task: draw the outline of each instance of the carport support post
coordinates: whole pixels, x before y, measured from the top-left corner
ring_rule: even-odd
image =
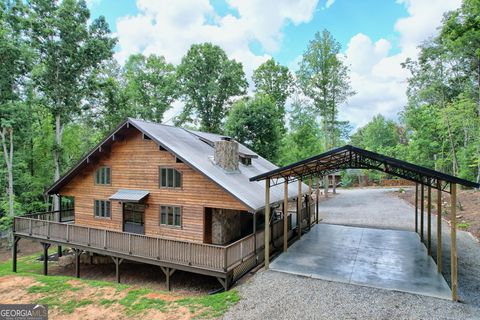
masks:
[[[427,206],[427,247],[428,255],[431,255],[431,193],[431,188],[432,187],[428,186],[427,199],[428,199]]]
[[[442,215],[441,217],[442,209],[442,199],[441,182],[437,180],[437,267],[438,273],[442,273]]]
[[[308,213],[308,230],[312,229],[311,228],[311,209],[310,211],[311,205],[310,201],[312,194],[312,188],[313,178],[314,177],[310,176],[309,181],[308,199],[307,205],[308,205],[307,211]]]
[[[416,183],[415,190],[415,231],[418,235],[418,183]]]
[[[319,208],[319,192],[320,180],[318,175],[316,178],[316,224],[318,224]]]
[[[284,217],[283,226],[283,251],[286,252],[288,248],[288,179],[285,179],[284,186],[284,192],[283,213],[283,219]]]
[[[270,234],[270,229],[269,225],[270,217],[270,178],[266,178],[265,183],[265,221],[264,236],[265,244],[264,251],[265,255],[264,259],[265,263],[265,270],[269,270],[269,256]]]
[[[457,278],[457,257],[456,234],[456,205],[457,191],[456,184],[452,183],[450,187],[451,189],[451,281],[452,301],[458,301],[457,289],[458,285]]]
[[[420,220],[420,236],[421,242],[424,242],[424,186],[425,185],[421,184],[421,197],[420,202],[421,200]]]
[[[301,215],[302,205],[302,182],[301,177],[299,177],[298,182],[298,188],[297,207],[297,231],[298,229],[297,239],[300,240],[301,238],[302,228],[301,224],[302,224],[301,218],[302,219]]]

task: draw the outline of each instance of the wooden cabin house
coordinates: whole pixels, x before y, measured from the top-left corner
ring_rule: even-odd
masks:
[[[214,276],[227,288],[230,282],[262,260],[265,196],[265,182],[250,182],[249,178],[277,167],[246,147],[228,137],[133,119],[127,119],[112,132],[72,168],[49,188],[47,193],[71,200],[72,210],[19,217],[15,219],[14,230],[15,240],[25,237],[40,241],[46,246],[55,245],[73,247],[78,257],[83,251],[111,256],[117,266],[117,280],[120,262],[124,259],[159,265],[166,274],[168,286],[170,275],[177,269]],[[279,211],[284,197],[284,186],[272,186],[269,199],[273,209]],[[282,238],[284,225],[280,222],[277,229],[271,232],[273,240]],[[290,185],[287,196],[291,199],[298,197],[298,189]],[[295,221],[289,221],[289,232],[294,229]],[[302,183],[302,194],[307,192],[308,187]],[[280,212],[275,219],[283,222],[283,216]],[[77,258],[77,277],[80,268]],[[275,222],[270,227],[275,229]]]

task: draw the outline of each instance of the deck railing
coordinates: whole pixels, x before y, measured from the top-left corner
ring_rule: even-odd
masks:
[[[90,247],[98,250],[165,262],[169,263],[222,272],[227,272],[254,255],[256,238],[257,249],[264,244],[258,241],[262,238],[263,230],[256,235],[249,235],[227,246],[222,246],[148,236],[103,229],[93,228],[52,221],[53,212],[41,215],[36,214],[14,218],[14,234],[27,236],[41,240],[49,240],[74,246]]]
[[[53,211],[39,212],[27,214],[22,216],[22,217],[41,220],[52,221],[56,221],[57,217],[59,217],[60,221],[58,222],[73,222],[75,217],[74,214],[74,209],[61,209],[63,210]]]

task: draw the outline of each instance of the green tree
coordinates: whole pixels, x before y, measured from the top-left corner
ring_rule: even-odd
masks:
[[[281,123],[277,116],[275,103],[269,95],[256,95],[255,97],[242,99],[234,103],[230,112],[225,125],[225,133],[252,149],[263,157],[273,162],[277,161],[281,131]]]
[[[242,95],[246,92],[247,83],[243,69],[242,64],[233,60],[228,59],[226,53],[218,46],[208,43],[192,45],[186,55],[182,58],[182,62],[177,68],[177,73],[181,95],[185,103],[183,111],[175,122],[180,125],[187,122],[196,122],[198,117],[201,130],[216,133],[221,133],[222,129],[222,122],[226,115],[232,97]]]
[[[129,57],[125,65],[124,76],[126,84],[125,93],[128,99],[129,109],[134,112],[135,116],[145,120],[150,120],[156,122],[162,122],[165,111],[171,108],[171,103],[176,99],[178,94],[176,86],[176,80],[175,69],[173,65],[165,61],[164,57],[153,55],[146,57],[141,54],[136,54]]]
[[[285,116],[285,104],[288,97],[293,93],[294,87],[294,80],[292,75],[288,68],[279,64],[272,58],[260,65],[253,73],[253,81],[255,85],[255,90],[257,93],[266,94],[272,97],[277,107],[279,118],[283,120]]]
[[[36,66],[33,72],[36,88],[54,117],[55,137],[55,142],[53,150],[54,168],[54,179],[56,180],[60,177],[63,151],[62,146],[62,139],[65,125],[71,121],[82,112],[82,99],[87,96],[88,84],[88,79],[92,76],[93,72],[102,62],[111,58],[116,41],[111,35],[107,24],[103,16],[89,23],[90,16],[85,1],[65,0],[60,2],[49,0],[31,0],[29,4],[30,10],[31,35],[33,46],[38,56]],[[55,209],[59,208],[58,198],[55,202]]]
[[[324,146],[326,150],[337,146],[340,141],[339,131],[338,110],[340,105],[347,101],[348,97],[353,94],[349,82],[348,69],[338,57],[341,47],[340,45],[326,29],[321,33],[317,32],[314,39],[310,41],[306,50],[303,55],[297,75],[300,87],[306,96],[313,100],[313,106],[322,119],[322,130],[325,136],[324,142]]]
[[[379,114],[373,117],[373,119],[366,125],[358,129],[356,133],[351,138],[351,143],[361,148],[391,156],[396,156],[395,150],[400,141],[400,130],[394,121],[385,119],[385,117]]]
[[[279,164],[284,165],[304,159],[320,153],[324,151],[324,145],[321,131],[316,120],[316,112],[310,104],[296,97],[292,104],[292,110],[290,113],[289,125],[290,129],[283,139],[280,150],[280,157]]]

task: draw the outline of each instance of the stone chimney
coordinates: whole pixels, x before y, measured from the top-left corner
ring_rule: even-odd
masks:
[[[237,142],[228,137],[222,137],[222,140],[216,141],[214,145],[214,162],[228,172],[237,172],[239,169],[239,147]]]

